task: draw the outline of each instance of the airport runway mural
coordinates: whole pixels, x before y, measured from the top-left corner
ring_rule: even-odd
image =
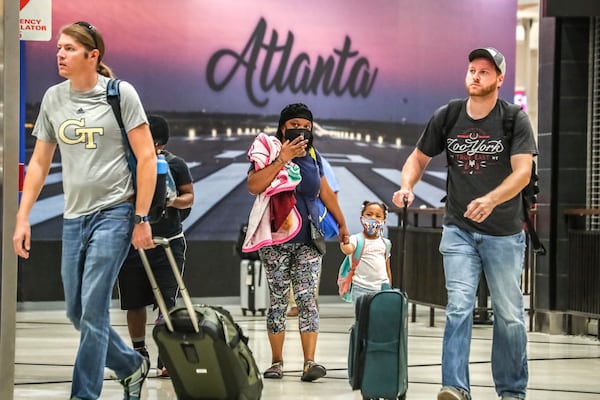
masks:
[[[52,38],[49,42],[33,41],[24,43],[23,67],[27,130],[22,161],[27,164],[34,140],[30,135],[44,91],[61,79],[56,72],[56,39],[61,25],[85,19],[102,33],[107,45],[104,60],[119,78],[133,83],[147,109],[167,116],[173,134],[167,148],[188,161],[194,180],[196,200],[189,218],[183,224],[190,240],[234,240],[254,201],[246,189],[247,150],[259,130],[272,130],[281,109],[290,102],[305,102],[313,111],[316,121],[323,124],[315,146],[331,162],[341,188],[339,199],[351,232],[359,232],[359,210],[363,200],[379,200],[391,205],[391,196],[401,182],[401,167],[432,112],[450,98],[463,96],[468,51],[476,47],[493,45],[504,52],[509,68],[501,95],[510,101],[514,93],[516,0],[484,3],[479,0],[464,0],[459,3],[430,0],[413,1],[307,0],[301,5],[311,16],[300,21],[290,13],[293,2],[264,0],[218,0],[169,2],[148,0],[143,7],[118,0],[104,0],[100,9],[94,2],[79,0],[52,0]],[[58,156],[31,216],[33,239],[54,240],[61,237],[63,204],[61,168]],[[418,199],[416,205],[439,206],[445,190],[445,161],[442,155],[431,164],[425,178],[415,189]],[[397,216],[391,214],[388,225],[397,225]]]
[[[173,136],[167,145],[168,149],[186,160],[193,176],[196,199],[190,215],[184,222],[185,233],[190,240],[235,240],[241,223],[246,220],[255,198],[246,191],[246,176],[249,166],[246,153],[256,133],[244,133],[244,129],[240,129],[241,133],[216,132],[212,135],[206,135],[192,138],[185,136]],[[397,190],[401,181],[401,167],[413,147],[389,142],[357,132],[347,132],[345,136],[338,134],[322,134],[315,139],[315,146],[332,165],[340,187],[339,198],[340,204],[348,223],[350,232],[360,232],[359,219],[360,206],[364,200],[375,200],[384,202],[391,207],[392,193]],[[58,162],[49,175],[39,201],[35,204],[30,217],[34,238],[54,237],[59,232],[62,222],[63,197],[61,192],[62,176]],[[424,180],[414,188],[418,199],[415,206],[439,207],[444,205],[440,201],[445,193],[445,160],[441,156],[434,159]],[[394,226],[398,224],[397,215],[391,213],[387,224]]]

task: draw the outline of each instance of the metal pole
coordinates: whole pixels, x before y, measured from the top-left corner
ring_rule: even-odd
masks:
[[[2,169],[0,173],[0,190],[2,194],[2,211],[1,215],[2,227],[2,267],[0,298],[0,400],[12,400],[14,393],[15,334],[16,328],[17,284],[17,260],[12,247],[12,235],[14,231],[16,214],[18,203],[18,185],[20,98],[20,53],[19,30],[19,2],[12,0],[0,0],[3,12],[0,46],[0,61],[3,65],[0,82],[2,86],[0,104],[0,146],[0,165]]]

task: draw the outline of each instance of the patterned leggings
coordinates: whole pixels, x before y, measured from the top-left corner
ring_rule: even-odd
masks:
[[[286,328],[286,314],[289,301],[290,281],[292,285],[296,303],[298,308],[299,328],[300,332],[319,332],[319,316],[316,301],[316,295],[318,280],[321,269],[322,257],[312,245],[299,243],[287,243],[278,245],[264,247],[258,250],[265,269],[270,291],[270,304],[267,314],[267,332],[272,333],[284,332]]]

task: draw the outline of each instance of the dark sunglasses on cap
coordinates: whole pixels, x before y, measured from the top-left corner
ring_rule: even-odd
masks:
[[[92,25],[87,22],[83,21],[81,21],[74,23],[86,29],[92,38],[94,42],[94,48],[97,49],[98,47],[96,30],[93,25]]]

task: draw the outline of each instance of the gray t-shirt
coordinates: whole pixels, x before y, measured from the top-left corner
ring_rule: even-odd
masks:
[[[131,174],[128,167],[122,135],[111,106],[107,103],[106,86],[109,78],[99,75],[97,84],[91,91],[83,93],[73,91],[68,80],[48,88],[43,98],[39,114],[32,133],[38,140],[58,144],[61,156],[65,201],[64,218],[71,219],[111,207],[124,201],[133,195],[134,191]],[[147,121],[144,110],[138,95],[132,85],[126,82],[121,82],[120,87],[121,109],[123,121],[127,132]]]
[[[452,224],[468,231],[500,236],[516,234],[523,229],[523,215],[521,198],[518,194],[512,199],[495,207],[492,213],[481,224],[462,217],[468,205],[473,199],[484,195],[498,186],[512,171],[510,160],[511,155],[528,153],[537,155],[537,148],[529,120],[525,112],[519,111],[515,118],[512,139],[505,135],[501,116],[500,101],[485,118],[474,120],[469,117],[463,104],[454,128],[449,126],[445,144],[443,138],[443,126],[442,107],[436,111],[419,139],[417,146],[423,153],[432,157],[446,150],[448,165],[448,194],[446,204],[445,224]]]

